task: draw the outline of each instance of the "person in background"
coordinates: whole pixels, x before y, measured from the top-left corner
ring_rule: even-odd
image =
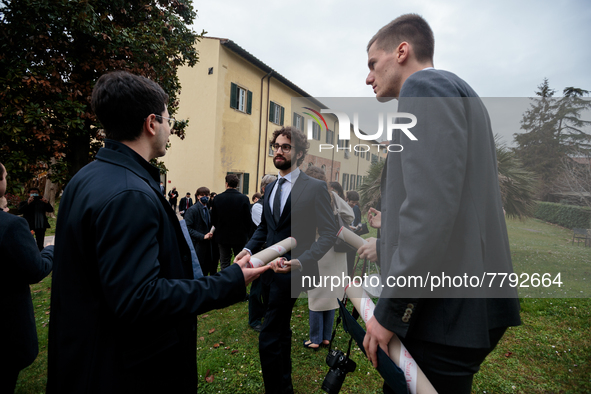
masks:
[[[191,193],[187,192],[185,197],[181,198],[181,199],[179,203],[179,212],[182,217],[184,217],[185,213],[193,204],[192,198],[191,197]]]
[[[316,350],[321,346],[328,346],[330,342],[335,313],[338,306],[337,298],[342,299],[344,294],[344,286],[337,287],[333,288],[327,286],[314,289],[308,291],[309,321],[309,340],[303,342],[303,347]],[[336,253],[333,246],[318,262],[320,277],[336,277],[341,278],[347,274],[347,253]],[[353,209],[334,191],[330,191],[331,204],[335,218],[338,214],[344,223],[351,223],[354,218]],[[311,166],[304,172],[311,177],[326,182],[326,176],[325,171],[318,167]],[[328,186],[333,189],[332,184]]]
[[[214,275],[217,271],[217,259],[214,263],[213,256],[213,247],[211,241],[214,235],[211,233],[212,225],[210,212],[207,206],[210,192],[207,187],[203,186],[197,189],[196,194],[196,203],[185,212],[184,218],[203,272],[203,276]]]
[[[254,193],[252,197],[252,201],[251,208],[260,198],[261,200],[262,196],[260,193],[256,193],[255,194]]]
[[[171,191],[168,194],[169,202],[174,212],[175,211],[176,213],[177,207],[177,202],[179,194],[176,189],[176,187],[173,187]]]
[[[340,183],[335,181],[329,183],[329,191],[333,191],[337,193],[341,199],[346,201],[346,197],[345,197],[343,189]]]
[[[29,225],[25,219],[19,217],[0,210],[0,254],[2,261],[2,284],[0,288],[0,309],[2,313],[2,324],[0,324],[0,365],[0,393],[13,393],[20,370],[32,364],[38,353],[38,341],[35,322],[34,310],[29,285],[39,282],[49,274],[53,265],[53,246],[48,246],[40,252],[29,229]],[[5,167],[0,162],[0,198],[5,195],[7,182],[7,173]]]
[[[163,196],[165,196],[165,187],[163,183],[164,182],[160,182],[160,189]]]
[[[239,178],[234,174],[228,174],[225,178],[226,190],[215,198],[211,206],[211,217],[213,226],[215,226],[215,232],[216,240],[219,248],[221,271],[230,266],[232,262],[232,254],[237,255],[244,247],[249,238],[249,232],[251,223],[250,206],[248,197],[238,191]]]
[[[44,240],[46,229],[50,228],[46,213],[55,211],[46,198],[40,195],[40,190],[35,187],[29,189],[29,196],[27,200],[20,203],[19,207],[19,211],[28,222],[30,230],[34,231],[39,251],[43,250],[44,244]]]
[[[359,206],[359,196],[358,192],[354,191],[348,191],[346,194],[346,200],[349,206],[353,209],[354,215],[354,219],[351,223],[350,228],[354,232],[361,224],[361,212]],[[349,275],[353,276],[353,271],[357,254],[357,251],[348,251],[347,254],[347,263]]]

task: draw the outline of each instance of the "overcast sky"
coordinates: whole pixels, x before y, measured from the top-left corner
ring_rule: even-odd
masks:
[[[437,1],[433,0],[411,1],[384,0],[363,2],[350,0],[246,1],[240,0],[206,1],[192,0],[199,16],[193,25],[196,31],[206,30],[208,36],[227,38],[232,40],[314,97],[374,97],[371,88],[365,84],[367,65],[366,44],[378,29],[401,14],[412,12],[420,14],[430,23],[435,35],[435,67],[453,72],[468,82],[481,97],[531,97],[545,76],[560,96],[563,88],[570,86],[591,90],[591,0],[490,1],[456,0]]]

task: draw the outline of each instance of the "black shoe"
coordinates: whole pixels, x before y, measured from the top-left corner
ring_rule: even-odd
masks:
[[[257,332],[261,332],[262,328],[262,324],[259,324],[255,326],[251,326],[252,329]]]
[[[243,301],[244,302],[248,301],[249,299],[249,293],[247,293]]]

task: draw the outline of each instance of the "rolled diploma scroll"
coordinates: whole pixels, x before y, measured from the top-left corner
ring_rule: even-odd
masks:
[[[289,237],[255,254],[250,257],[250,261],[248,265],[249,268],[255,268],[263,266],[283,255],[289,251],[296,247],[297,243],[294,237]]]
[[[344,226],[342,226],[337,234],[337,237],[345,242],[350,245],[358,249],[362,246],[368,242]]]
[[[215,230],[215,226],[212,226],[209,232],[209,233],[213,234]]]
[[[390,357],[402,370],[405,376],[408,388],[411,394],[437,394],[437,392],[416,363],[406,348],[400,341],[395,333],[389,342],[388,349]],[[374,315],[375,305],[367,293],[360,287],[348,285],[345,291],[347,295],[359,313],[365,323]]]

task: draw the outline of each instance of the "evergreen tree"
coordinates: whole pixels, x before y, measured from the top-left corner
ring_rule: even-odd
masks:
[[[517,145],[514,152],[525,168],[535,174],[540,180],[540,197],[544,199],[551,190],[551,186],[559,174],[563,158],[571,152],[582,149],[590,149],[591,135],[588,129],[591,122],[580,119],[581,113],[585,110],[591,108],[591,102],[581,97],[589,92],[584,90],[572,87],[564,89],[562,98],[553,97],[556,91],[550,88],[548,80],[544,79],[543,83],[539,85],[536,94],[540,98],[534,98],[530,107],[523,115],[520,128],[525,132],[513,134]]]

